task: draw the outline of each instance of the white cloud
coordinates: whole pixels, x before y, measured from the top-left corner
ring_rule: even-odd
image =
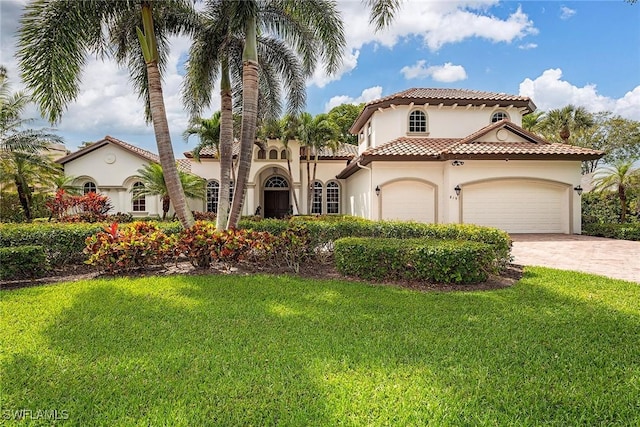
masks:
[[[344,52],[342,66],[337,72],[332,75],[327,75],[321,67],[317,68],[314,74],[308,82],[309,85],[314,84],[318,87],[322,88],[332,81],[340,80],[343,75],[347,74],[351,71],[356,68],[360,51],[356,49],[352,49]]]
[[[595,84],[589,84],[582,87],[578,87],[562,79],[562,69],[548,69],[535,79],[527,78],[520,83],[519,91],[520,95],[530,97],[540,110],[545,111],[551,109],[560,108],[570,104],[583,107],[592,112],[609,111],[629,119],[640,120],[640,85],[625,94],[622,98],[616,99],[599,94]]]
[[[369,23],[369,10],[359,1],[341,0],[338,5],[345,23],[345,34],[347,43],[345,63],[340,71],[331,77],[325,75],[322,71],[318,71],[308,83],[323,87],[331,81],[339,80],[343,75],[356,68],[360,49],[366,44],[372,43],[377,47],[392,48],[403,38],[415,36],[422,40],[429,49],[436,51],[445,44],[458,43],[473,37],[481,38],[494,43],[502,42],[508,43],[539,33],[533,23],[519,6],[515,12],[503,18],[492,15],[489,11],[491,7],[501,3],[497,0],[478,0],[474,1],[464,0],[430,1],[410,0],[402,2],[393,24],[387,29],[376,32]]]
[[[359,97],[354,98],[346,95],[341,95],[332,97],[325,105],[325,112],[329,111],[333,108],[339,105],[346,104],[359,104],[365,102],[365,103],[373,100],[381,98],[382,94],[382,86],[375,86],[363,90]]]
[[[518,48],[524,50],[528,50],[537,48],[539,46],[535,43],[528,43],[520,45],[519,44]]]
[[[563,5],[560,9],[560,18],[563,20],[567,20],[574,16],[577,12],[577,11],[568,7],[564,6]]]
[[[453,82],[467,79],[466,71],[463,66],[453,64],[448,62],[443,65],[429,66],[427,68],[425,60],[418,60],[414,66],[406,66],[401,69],[401,73],[404,75],[405,79],[423,78],[430,77],[435,81],[444,82]]]

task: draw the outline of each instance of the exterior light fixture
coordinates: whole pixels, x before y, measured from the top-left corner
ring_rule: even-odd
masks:
[[[454,189],[454,190],[457,196],[459,196],[461,192],[461,187],[458,185],[457,184],[455,188]]]
[[[380,186],[376,186],[375,190],[376,196],[380,196],[381,190],[379,187]]]
[[[579,186],[574,187],[574,189],[577,193],[580,196],[583,192],[583,187],[582,189],[581,185],[577,185]]]

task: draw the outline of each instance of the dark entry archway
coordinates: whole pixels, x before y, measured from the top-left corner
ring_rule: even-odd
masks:
[[[277,175],[271,177],[265,182],[263,199],[264,203],[264,218],[284,218],[290,211],[290,199],[289,184],[285,177]]]

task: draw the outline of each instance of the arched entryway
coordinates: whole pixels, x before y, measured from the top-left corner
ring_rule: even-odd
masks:
[[[263,199],[264,203],[264,218],[282,218],[289,214],[291,209],[290,200],[290,188],[288,180],[284,177],[279,175],[274,175],[267,179],[264,186],[264,195]]]

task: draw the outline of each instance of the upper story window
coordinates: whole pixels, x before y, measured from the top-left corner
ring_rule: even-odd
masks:
[[[281,152],[280,158],[283,160],[286,160],[288,158],[287,154],[287,150],[285,149],[284,148]]]
[[[275,149],[271,149],[269,152],[269,159],[278,159],[278,151]]]
[[[266,159],[266,151],[263,149],[259,149],[257,153],[257,159],[262,160],[262,159]]]
[[[370,148],[372,143],[372,127],[370,122],[367,126],[366,134],[366,138],[367,144],[366,143],[367,148]]]
[[[424,111],[417,110],[413,110],[409,116],[409,124],[408,128],[410,133],[427,133],[427,117]]]
[[[509,117],[507,113],[503,111],[497,111],[493,113],[491,117],[491,123],[494,123],[505,119],[509,121]]]
[[[90,181],[87,182],[83,184],[83,194],[86,195],[91,192],[97,193],[97,188],[95,183]]]

